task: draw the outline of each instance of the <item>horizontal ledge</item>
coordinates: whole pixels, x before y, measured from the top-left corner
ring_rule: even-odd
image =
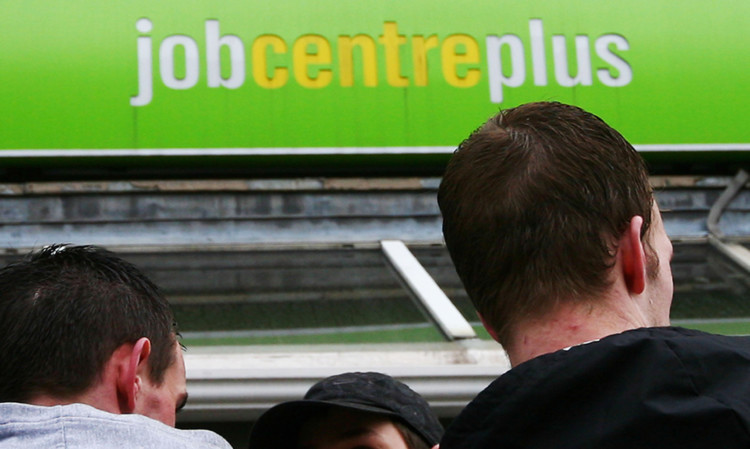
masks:
[[[357,371],[376,371],[388,374],[402,381],[424,396],[439,416],[452,416],[498,376],[510,368],[507,356],[497,343],[477,340],[459,342],[423,344],[319,345],[232,347],[191,347],[185,355],[190,401],[180,416],[181,422],[226,420],[233,421],[254,420],[267,409],[278,403],[301,398],[309,387],[319,380],[334,374]]]
[[[456,150],[456,146],[386,146],[384,147],[284,147],[230,148],[155,148],[133,149],[16,149],[0,150],[0,158],[35,157],[39,158],[58,157],[131,157],[176,156],[310,156],[337,155],[393,155],[406,154],[440,155],[451,154]],[[720,151],[737,152],[750,151],[750,143],[691,143],[689,144],[639,144],[634,146],[639,152],[687,152]]]
[[[455,147],[421,146],[404,146],[402,147],[320,147],[236,148],[178,148],[126,149],[34,149],[0,150],[0,158],[7,157],[127,157],[158,156],[299,156],[346,155],[367,155],[430,154],[449,154],[455,151]]]

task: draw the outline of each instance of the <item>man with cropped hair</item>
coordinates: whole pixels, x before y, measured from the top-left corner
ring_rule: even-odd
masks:
[[[196,448],[200,447],[229,448],[228,444],[218,435],[205,431],[174,430],[175,415],[187,400],[185,370],[181,346],[178,341],[173,316],[168,303],[156,286],[134,266],[102,248],[91,246],[52,245],[0,270],[0,443],[0,447],[51,447],[74,448],[113,447]]]
[[[446,245],[460,277],[487,330],[506,349],[513,368],[490,385],[455,419],[441,443],[442,449],[524,448],[745,447],[750,443],[750,340],[668,327],[673,290],[670,262],[673,251],[650,187],[646,165],[634,148],[617,132],[598,117],[579,108],[554,102],[539,102],[502,111],[490,119],[459,146],[448,165],[438,193]]]

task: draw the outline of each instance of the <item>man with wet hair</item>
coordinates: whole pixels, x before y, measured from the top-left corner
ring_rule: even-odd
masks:
[[[460,277],[487,330],[505,348],[513,368],[490,385],[455,419],[441,443],[442,449],[522,448],[747,447],[750,439],[750,339],[718,336],[690,330],[668,327],[673,288],[670,262],[673,251],[650,187],[646,165],[634,148],[617,132],[598,117],[579,108],[554,102],[539,102],[504,110],[490,119],[459,146],[447,167],[438,194],[446,245]]]
[[[185,370],[181,346],[178,341],[173,316],[168,303],[156,286],[134,266],[102,248],[91,246],[52,245],[0,270],[0,447],[48,448],[140,447],[179,448],[229,448],[228,444],[218,435],[205,431],[175,430],[175,416],[187,400]]]
[[[444,431],[442,426],[426,401],[420,395],[403,383],[386,374],[373,372],[351,372],[328,377],[312,386],[302,400],[290,401],[276,405],[264,413],[253,427],[250,440],[250,449],[435,449]]]

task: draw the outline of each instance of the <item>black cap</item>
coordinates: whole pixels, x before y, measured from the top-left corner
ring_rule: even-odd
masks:
[[[250,449],[292,449],[296,447],[299,429],[311,415],[319,413],[321,409],[333,407],[363,411],[395,418],[410,428],[431,447],[438,443],[443,433],[443,427],[424,399],[406,385],[385,374],[370,372],[355,372],[332,376],[320,381],[311,387],[302,400],[285,402],[277,405],[266,411],[255,424],[250,435]]]

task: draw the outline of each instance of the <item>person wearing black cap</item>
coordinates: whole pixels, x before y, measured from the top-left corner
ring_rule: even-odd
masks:
[[[302,400],[285,402],[272,407],[259,418],[252,430],[250,438],[250,449],[359,449],[367,448],[390,449],[436,449],[444,431],[442,426],[424,398],[404,384],[385,374],[370,372],[355,372],[335,375],[322,380],[311,387]]]

